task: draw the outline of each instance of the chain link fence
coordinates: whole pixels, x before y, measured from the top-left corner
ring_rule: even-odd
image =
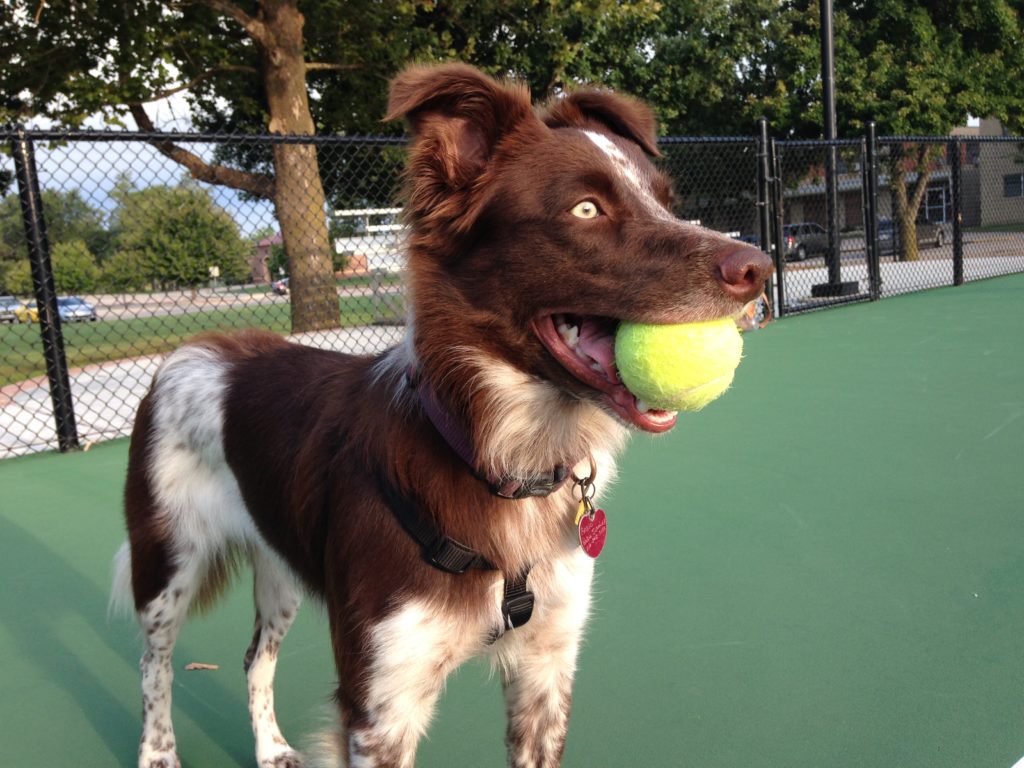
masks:
[[[0,165],[0,459],[41,450],[80,446],[129,434],[134,413],[163,355],[197,332],[257,327],[279,332],[301,343],[357,354],[377,352],[397,343],[404,333],[403,249],[397,202],[406,144],[399,138],[287,137],[8,131],[0,136],[9,152]],[[661,141],[662,165],[676,181],[676,215],[759,246],[765,240],[775,260],[774,305],[780,315],[1024,270],[1024,153],[1020,139],[971,140],[944,138],[839,142],[769,142],[752,138],[669,138]],[[835,224],[831,229],[826,180],[830,150],[836,154]]]
[[[950,137],[881,138],[872,147],[868,140],[830,142],[780,142],[776,147],[777,204],[783,257],[778,274],[784,313],[826,307],[848,301],[878,298],[1024,271],[1024,197],[1021,192],[1024,175],[1024,139],[1001,137],[968,138]],[[835,219],[829,227],[825,172],[830,148],[836,152],[836,190]]]

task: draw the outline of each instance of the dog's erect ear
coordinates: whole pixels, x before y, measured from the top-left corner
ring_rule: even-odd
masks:
[[[455,63],[433,66],[412,66],[400,74],[391,84],[387,120],[405,118],[411,127],[416,143],[428,143],[435,165],[434,169],[451,188],[460,188],[475,177],[486,164],[501,136],[525,118],[533,115],[528,89],[518,84],[497,82],[470,66]]]
[[[543,119],[549,127],[584,127],[588,124],[599,123],[616,134],[636,143],[648,154],[655,157],[660,155],[657,146],[657,123],[649,107],[635,99],[606,90],[596,89],[580,89],[547,103]]]

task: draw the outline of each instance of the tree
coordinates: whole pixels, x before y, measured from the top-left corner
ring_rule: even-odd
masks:
[[[70,0],[51,0],[45,4],[20,2],[5,6],[5,16],[0,21],[0,92],[0,119],[44,115],[74,126],[96,110],[105,110],[112,121],[130,114],[140,130],[155,129],[144,104],[178,91],[191,89],[217,77],[243,74],[256,80],[258,87],[247,92],[260,94],[261,128],[277,134],[313,135],[315,126],[309,109],[306,74],[322,65],[306,62],[303,34],[304,20],[295,0],[261,0],[243,5],[225,0],[202,0],[194,3],[168,4],[152,0],[129,3],[80,4]],[[276,143],[272,148],[273,174],[253,173],[210,162],[169,141],[155,141],[156,149],[185,167],[196,180],[225,185],[274,202],[291,267],[293,296],[292,319],[295,330],[335,327],[340,323],[327,231],[324,197],[313,145]],[[194,98],[201,100],[206,92],[199,89]]]
[[[98,287],[100,274],[95,258],[83,240],[71,240],[56,244],[51,250],[51,262],[56,292],[63,294],[72,294],[92,292]],[[7,290],[18,295],[31,295],[34,290],[30,264],[27,258],[16,262],[9,267],[6,273]]]
[[[48,189],[42,192],[43,207],[46,213],[47,239],[51,247],[51,255],[55,257],[58,247],[64,244],[77,243],[86,249],[94,263],[96,258],[105,255],[109,248],[109,237],[104,225],[104,215],[87,203],[78,190],[63,191]],[[0,291],[14,291],[10,277],[13,268],[14,279],[20,287],[24,287],[23,277],[28,274],[28,256],[20,200],[16,194],[11,194],[0,200]],[[27,292],[31,292],[31,281],[29,277]]]
[[[217,267],[223,280],[230,282],[242,280],[248,272],[247,259],[250,249],[239,233],[236,224],[226,212],[214,205],[209,195],[198,187],[186,185],[175,187],[158,186],[121,193],[114,216],[118,232],[113,259],[119,270],[135,262],[145,279],[167,285],[195,287],[210,281],[210,267]]]
[[[134,251],[116,251],[103,264],[100,282],[104,289],[116,293],[130,293],[142,291],[146,288],[147,281],[143,263],[139,253]]]

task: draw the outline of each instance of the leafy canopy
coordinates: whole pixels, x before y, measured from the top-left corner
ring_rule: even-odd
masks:
[[[653,103],[667,132],[677,134],[749,134],[762,113],[771,120],[774,133],[813,138],[822,132],[818,4],[810,0],[579,0],[567,4],[534,0],[458,0],[442,3],[402,0],[325,0],[301,5],[311,112],[318,132],[352,134],[400,132],[399,125],[382,126],[388,79],[410,60],[463,59],[494,73],[522,76],[538,98],[586,80],[632,91]],[[172,4],[149,0],[127,3],[82,3],[75,0],[15,0],[0,11],[0,122],[42,115],[72,126],[100,110],[114,123],[123,119],[130,103],[143,103],[185,85],[192,123],[202,130],[262,132],[268,121],[257,51],[242,28],[218,9],[231,3],[196,2]],[[878,121],[881,132],[944,134],[971,115],[998,117],[1017,132],[1024,128],[1022,0],[907,2],[900,0],[835,0],[837,100],[841,133],[860,133],[869,118]],[[248,13],[257,14],[259,3],[238,3]]]

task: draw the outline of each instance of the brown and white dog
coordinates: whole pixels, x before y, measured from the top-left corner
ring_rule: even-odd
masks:
[[[654,119],[642,103],[604,90],[582,89],[535,109],[522,85],[495,81],[464,65],[407,69],[391,86],[390,117],[407,119],[413,135],[407,178],[409,327],[403,344],[377,357],[357,357],[302,347],[265,332],[200,337],[166,358],[139,410],[130,449],[125,499],[128,539],[116,558],[115,588],[133,600],[146,640],[141,664],[144,712],[140,767],[178,766],[171,720],[172,648],[189,609],[211,602],[237,557],[250,560],[255,572],[256,627],[245,661],[258,764],[278,767],[302,764],[275,724],[272,685],[278,649],[306,592],[326,607],[339,680],[335,765],[410,767],[447,675],[469,657],[486,653],[500,666],[507,702],[509,763],[517,768],[558,766],[565,741],[577,653],[588,612],[593,560],[581,549],[576,519],[581,495],[612,481],[615,457],[631,428],[661,433],[675,424],[675,414],[645,409],[616,378],[612,341],[619,319],[668,324],[737,315],[761,293],[771,264],[760,251],[672,216],[670,183],[648,160],[657,154]]]

